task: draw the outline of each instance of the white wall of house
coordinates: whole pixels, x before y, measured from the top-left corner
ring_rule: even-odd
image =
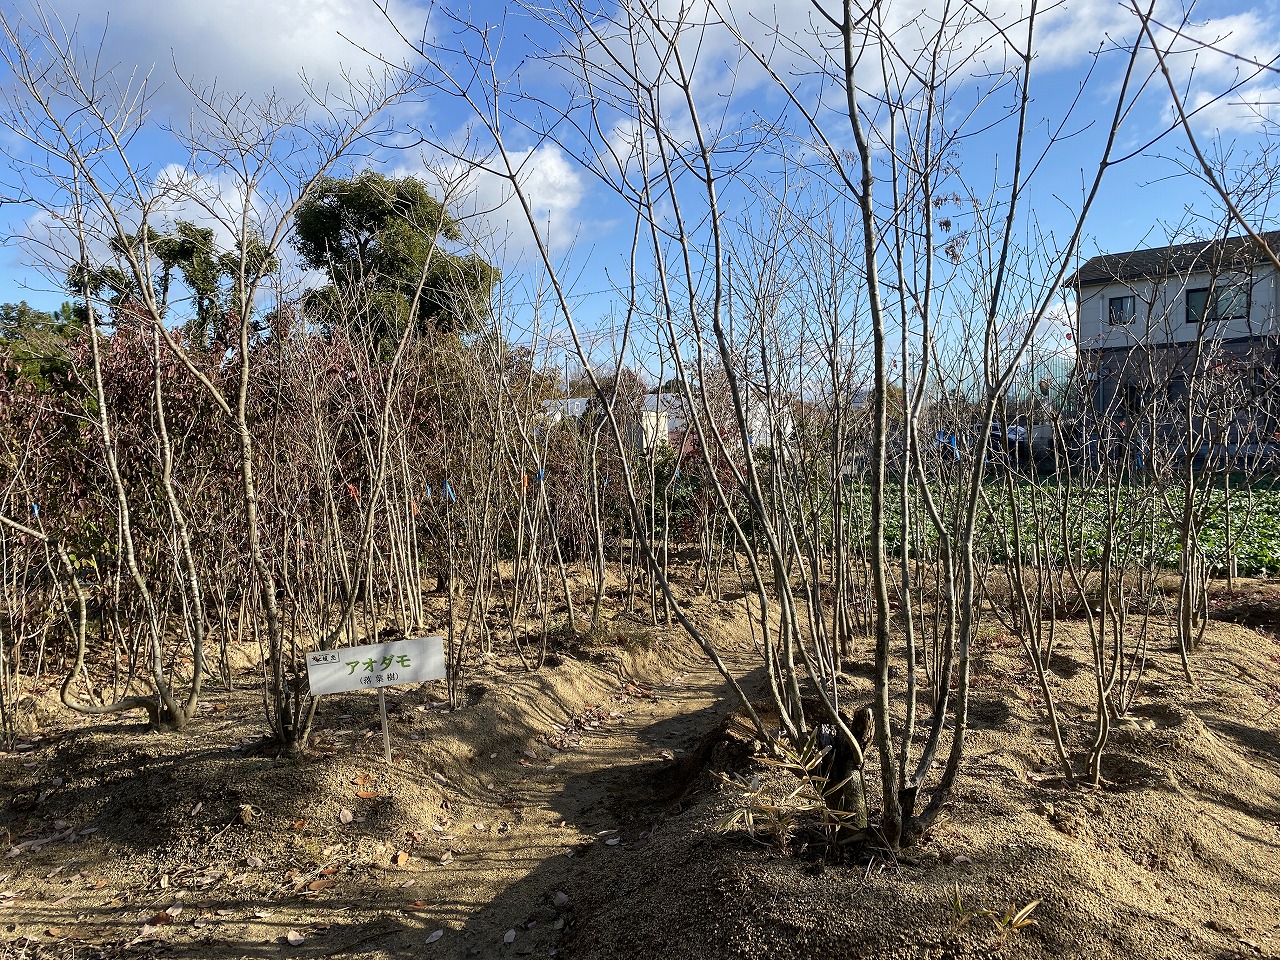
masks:
[[[639,416],[639,421],[624,439],[627,444],[637,449],[652,449],[663,443],[668,442],[668,414],[666,410],[642,409]],[[578,420],[584,415],[592,398],[563,398],[544,401],[542,405],[544,418],[548,425],[554,425],[567,420]]]
[[[1277,277],[1273,268],[1260,266],[1248,274],[1221,274],[1195,273],[1161,282],[1140,280],[1081,287],[1078,307],[1079,345],[1084,350],[1129,347],[1139,344],[1191,343],[1200,338],[1222,340],[1280,334],[1280,325],[1277,321]],[[1233,285],[1248,290],[1247,314],[1222,320],[1211,320],[1202,324],[1187,321],[1187,293],[1214,287],[1225,288]],[[1134,297],[1134,317],[1130,323],[1118,324],[1110,322],[1112,299]]]
[[[590,398],[563,398],[543,401],[542,408],[546,419],[549,425],[554,425],[566,419],[576,420],[582,416],[590,402]]]
[[[639,436],[632,441],[634,445],[646,450],[651,450],[669,442],[669,426],[667,412],[662,410],[642,410],[639,417],[638,430]]]

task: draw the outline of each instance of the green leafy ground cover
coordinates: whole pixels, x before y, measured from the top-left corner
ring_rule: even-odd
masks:
[[[1034,541],[1058,562],[1070,555],[1087,567],[1102,563],[1104,546],[1110,541],[1120,564],[1147,564],[1177,569],[1180,561],[1185,487],[1125,484],[1117,487],[1086,490],[1052,481],[1024,482],[1012,490],[1002,482],[990,482],[975,538],[993,562],[1003,563],[1017,560],[1020,544],[1023,559],[1030,558]],[[1233,555],[1239,576],[1280,574],[1280,492],[1270,480],[1250,486],[1221,484],[1195,492],[1193,530],[1203,558],[1213,573],[1224,573]],[[900,499],[896,491],[886,498],[887,541],[892,545],[902,542]],[[930,552],[937,547],[938,535],[922,509],[915,506],[915,523],[921,527],[916,546]],[[859,487],[852,493],[869,508],[869,488]],[[934,495],[944,510],[948,499],[941,490]]]

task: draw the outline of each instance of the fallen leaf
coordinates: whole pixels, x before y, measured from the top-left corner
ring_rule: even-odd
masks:
[[[454,858],[452,851],[445,851],[439,858],[439,863],[443,865],[450,863]]]
[[[440,940],[444,935],[444,930],[441,928],[428,935],[425,941],[426,944],[432,944]]]
[[[173,916],[164,911],[157,913],[148,920],[147,924],[153,927],[157,927],[169,924],[173,922]]]
[[[357,790],[355,794],[358,798],[365,799],[375,799],[380,797],[380,794],[376,791],[362,790]]]
[[[176,918],[181,914],[183,909],[181,905],[175,903],[166,908],[164,912],[171,917]]]
[[[363,774],[355,778],[354,778],[352,782],[357,785],[363,786],[372,782],[372,777],[366,774]]]
[[[569,902],[569,897],[564,891],[555,891],[553,898],[553,904],[557,909],[562,908]]]
[[[340,822],[344,824],[350,824],[354,818],[352,811],[344,808],[340,811],[339,818]]]
[[[620,843],[620,838],[616,837],[612,837],[605,840],[606,845],[614,846]]]
[[[404,851],[398,851],[391,859],[392,863],[397,866],[403,866],[409,863],[410,859],[411,859],[410,854]]]
[[[200,813],[203,807],[203,802],[198,802],[193,808],[190,812],[189,816],[193,817]]]
[[[510,945],[516,939],[517,933],[515,929],[509,929],[504,936],[504,944]]]
[[[305,942],[306,938],[301,932],[292,929],[287,932],[286,938],[289,944],[293,946],[298,946]]]
[[[317,879],[308,884],[308,889],[312,891],[319,891],[336,886],[336,882],[330,879]]]
[[[252,868],[258,868],[262,867],[264,862],[261,858],[252,855],[245,858],[246,865]]]
[[[297,831],[301,831],[306,827],[307,821],[304,819],[292,822],[290,829]]]

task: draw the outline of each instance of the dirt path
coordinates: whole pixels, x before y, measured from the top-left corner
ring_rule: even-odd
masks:
[[[726,716],[729,706],[727,685],[709,664],[696,664],[659,686],[647,690],[628,683],[620,709],[591,711],[564,727],[559,752],[539,751],[539,758],[491,756],[483,775],[510,784],[500,805],[471,804],[458,813],[482,823],[485,815],[506,826],[502,843],[493,843],[493,832],[479,832],[463,857],[431,870],[432,915],[445,930],[430,955],[454,958],[503,954],[552,956],[564,928],[572,924],[575,890],[585,883],[608,883],[617,861],[645,844],[650,828],[676,798],[679,765]],[[370,951],[369,955],[393,954],[410,944],[402,940]]]
[[[320,755],[301,763],[281,764],[239,753],[234,745],[252,739],[253,695],[210,705],[212,715],[193,735],[140,734],[131,726],[73,728],[0,758],[0,779],[10,777],[8,819],[0,818],[11,844],[61,828],[69,840],[23,849],[0,864],[0,958],[168,956],[212,958],[301,957],[443,957],[553,956],[574,919],[575,896],[586,885],[607,885],[623,859],[645,845],[649,831],[678,798],[690,755],[732,710],[727,687],[711,665],[693,660],[655,687],[619,680],[576,662],[545,675],[491,673],[473,692],[475,702],[452,714],[439,712],[427,690],[400,699],[393,720],[398,752],[394,770],[382,764],[372,697],[326,702]]]

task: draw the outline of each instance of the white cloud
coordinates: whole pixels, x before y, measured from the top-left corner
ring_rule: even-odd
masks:
[[[1280,84],[1251,84],[1247,88],[1225,97],[1218,97],[1204,90],[1197,91],[1190,106],[1197,110],[1192,122],[1199,131],[1209,131],[1226,134],[1256,133],[1264,121],[1274,124],[1280,121]]]
[[[151,225],[158,230],[170,229],[178,220],[190,222],[200,227],[213,229],[216,249],[231,250],[236,244],[246,212],[246,195],[239,180],[229,174],[197,175],[177,164],[170,164],[161,170],[154,180]],[[249,225],[256,226],[261,219],[252,204],[247,212]]]
[[[602,39],[583,40],[582,56],[615,74],[635,68],[648,82],[671,81],[677,71],[669,51],[677,35],[684,68],[694,74],[694,89],[702,105],[712,107],[732,92],[756,95],[770,83],[755,61],[757,53],[783,81],[798,88],[815,76],[815,66],[836,77],[841,69],[836,29],[806,3],[782,4],[769,0],[622,0],[611,27],[593,24]],[[936,51],[951,88],[966,80],[981,80],[1017,66],[1028,35],[1026,0],[990,0],[977,4],[949,4],[942,0],[874,4],[854,2],[854,15],[875,22],[859,58],[858,83],[871,92],[884,81],[882,65],[902,82],[912,68],[927,77]],[[1173,40],[1175,72],[1185,79],[1194,70],[1197,84],[1218,87],[1249,67],[1240,59],[1265,62],[1274,57],[1274,38],[1280,27],[1280,18],[1259,8],[1246,10],[1231,0],[1205,0],[1193,5],[1194,20],[1186,16],[1187,0],[1156,0],[1153,29],[1158,41],[1168,43],[1179,24],[1184,38]],[[1085,65],[1096,51],[1129,44],[1141,37],[1140,21],[1126,0],[1065,0],[1044,6],[1035,23],[1033,51],[1039,71]],[[840,16],[839,3],[821,4],[834,17]]]
[[[1280,31],[1280,16],[1263,8],[1241,10],[1239,4],[1217,0],[1195,4],[1189,17],[1183,0],[1158,0],[1150,29],[1164,56],[1176,89],[1188,108],[1199,111],[1193,121],[1198,132],[1210,130],[1235,133],[1256,132],[1260,116],[1276,117],[1276,71],[1258,68],[1276,58],[1274,38]],[[1175,118],[1166,84],[1159,74],[1157,60],[1150,50],[1150,39],[1141,35],[1140,23],[1128,5],[1114,0],[1076,0],[1053,9],[1046,17],[1047,30],[1037,45],[1038,55],[1054,66],[1079,62],[1105,38],[1108,46],[1130,44],[1139,39],[1146,48],[1139,58],[1139,77],[1152,70],[1149,107],[1141,112],[1151,120],[1151,130]]]
[[[454,163],[427,171],[398,169],[394,176],[417,175],[429,180],[447,203],[470,239],[496,261],[521,261],[533,256],[536,246],[526,214],[508,178],[481,168]],[[510,152],[510,162],[517,172],[515,177],[529,205],[536,228],[554,257],[562,255],[576,242],[584,222],[580,208],[587,191],[582,172],[558,146],[544,145],[536,148]]]
[[[98,0],[64,0],[48,6],[68,31],[74,30],[81,45],[93,52],[101,40],[101,64],[127,76],[135,71],[161,83],[156,104],[174,111],[187,106],[189,98],[173,71],[201,90],[215,84],[219,90],[260,96],[273,91],[291,99],[301,94],[300,75],[305,74],[318,88],[341,83],[344,70],[363,71],[375,65],[374,57],[359,47],[398,62],[408,54],[396,33],[374,4],[363,0],[213,0],[158,2],[151,0],[114,0],[109,6]],[[410,0],[390,0],[390,17],[416,35],[426,19],[425,8]],[[11,17],[30,13],[20,6]]]

